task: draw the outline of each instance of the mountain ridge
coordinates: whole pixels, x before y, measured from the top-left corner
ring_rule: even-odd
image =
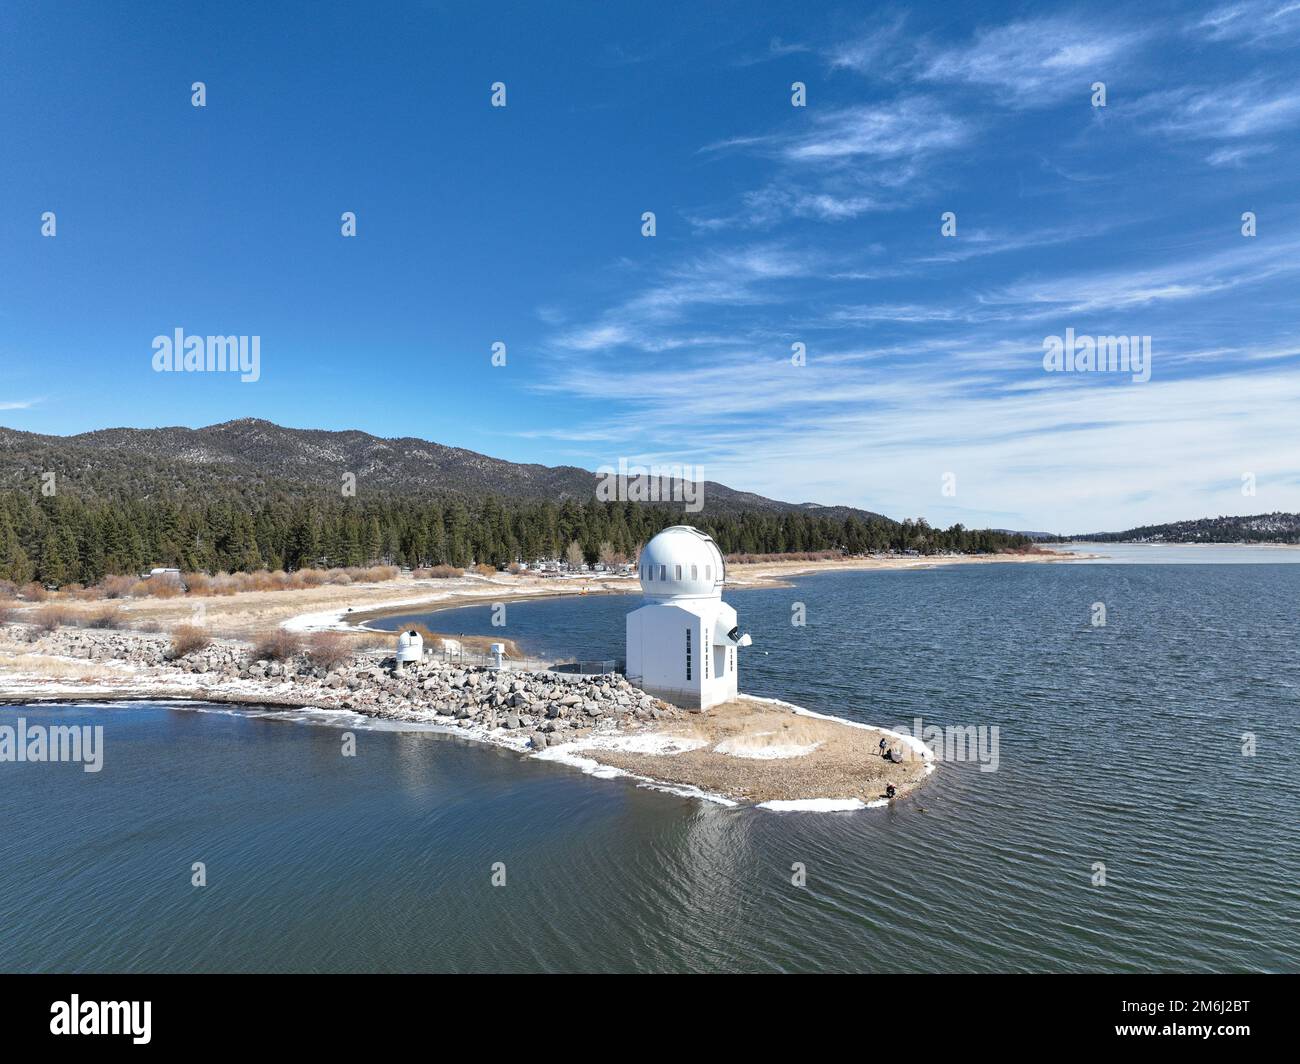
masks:
[[[336,430],[291,428],[264,419],[247,417],[195,428],[175,425],[149,429],[114,427],[64,436],[35,434],[0,425],[0,482],[14,480],[14,472],[62,472],[73,492],[102,495],[106,483],[124,483],[148,496],[182,486],[194,474],[199,486],[235,481],[253,491],[290,492],[303,486],[337,492],[343,473],[355,474],[359,488],[400,497],[460,496],[471,499],[492,495],[517,500],[583,501],[594,497],[598,475],[581,467],[518,463],[416,437],[381,437],[358,429]],[[835,518],[882,519],[884,515],[855,507],[785,502],[706,480],[703,490],[704,512],[722,514],[747,511],[815,513]],[[25,470],[12,469],[15,457]]]

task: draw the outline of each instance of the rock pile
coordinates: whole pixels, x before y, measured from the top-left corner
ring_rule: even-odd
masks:
[[[250,644],[220,640],[184,656],[173,658],[168,636],[131,631],[63,628],[44,634],[28,632],[34,652],[99,661],[119,661],[135,667],[143,684],[153,675],[173,686],[180,679],[230,696],[233,687],[244,701],[256,702],[263,693],[269,703],[349,709],[369,716],[403,720],[445,718],[442,723],[489,732],[506,730],[535,749],[582,736],[594,728],[638,727],[646,722],[676,717],[685,713],[639,690],[618,674],[583,676],[543,671],[498,670],[433,661],[397,667],[394,657],[360,656],[329,671],[301,655],[283,662],[256,658]]]

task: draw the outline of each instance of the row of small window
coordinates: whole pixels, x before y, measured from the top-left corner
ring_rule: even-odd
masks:
[[[642,567],[642,574],[641,578],[643,582],[653,582],[656,578],[655,565],[647,565]],[[658,566],[658,579],[662,581],[668,580],[668,567],[665,563]],[[690,569],[690,580],[699,580],[699,565],[691,564]],[[683,566],[679,564],[674,566],[675,572],[675,580],[679,581],[683,580]],[[704,565],[704,579],[708,581],[712,580],[712,565]]]

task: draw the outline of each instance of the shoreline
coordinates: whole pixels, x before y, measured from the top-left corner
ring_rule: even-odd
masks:
[[[744,805],[778,811],[848,811],[887,805],[885,782],[897,787],[896,801],[906,797],[934,770],[929,750],[911,748],[900,733],[748,695],[697,714],[658,701],[614,674],[592,676],[454,666],[429,662],[397,672],[376,656],[361,656],[333,671],[253,661],[247,646],[221,641],[177,660],[166,659],[166,638],[148,633],[65,628],[36,637],[11,625],[0,630],[0,705],[128,702],[206,704],[320,713],[351,712],[353,726],[391,722],[511,750],[520,756],[561,763],[599,779],[627,778],[637,785],[726,806]],[[905,757],[898,764],[878,757],[878,738],[902,747]]]
[[[115,607],[129,626],[160,631],[195,622],[224,637],[251,640],[282,627],[298,634],[332,630],[357,634],[380,631],[367,626],[376,619],[408,613],[435,613],[466,606],[590,595],[639,594],[640,583],[634,574],[616,576],[601,574],[548,578],[527,573],[486,576],[471,573],[447,580],[417,579],[408,574],[390,581],[349,584],[330,584],[291,590],[250,590],[222,596],[181,594],[170,597],[81,598],[55,594],[46,605],[57,605],[69,615],[69,624],[83,623],[102,610]],[[791,587],[790,578],[832,572],[929,569],[950,565],[1069,562],[1081,560],[1081,555],[1042,552],[1024,555],[877,556],[828,561],[777,561],[730,565],[726,591]],[[42,603],[16,603],[15,621],[22,622],[41,608]]]
[[[1044,550],[1031,554],[905,556],[876,556],[828,561],[808,561],[728,563],[724,592],[793,587],[788,578],[836,572],[873,571],[918,571],[954,565],[1028,563],[1037,564],[1066,563],[1096,556]],[[428,615],[464,607],[500,602],[518,602],[593,595],[639,594],[640,585],[636,575],[591,577],[582,589],[543,586],[510,587],[497,584],[501,591],[477,593],[469,589],[445,591],[436,599],[422,598],[374,606],[366,610],[347,612],[328,611],[292,618],[289,623],[327,623],[369,631],[386,631],[367,627],[370,621],[402,615],[415,609]],[[293,627],[295,631],[319,630],[312,627]]]

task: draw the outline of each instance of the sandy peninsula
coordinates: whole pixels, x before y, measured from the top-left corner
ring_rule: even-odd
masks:
[[[770,809],[853,810],[886,803],[886,788],[893,784],[898,800],[907,796],[931,770],[927,750],[911,738],[849,722],[813,715],[787,704],[743,697],[703,713],[688,712],[655,699],[616,675],[582,676],[532,668],[495,670],[430,659],[398,670],[385,650],[363,651],[326,668],[299,654],[277,662],[260,658],[251,644],[226,638],[178,655],[166,634],[64,627],[50,631],[14,622],[0,628],[0,702],[182,699],[301,709],[348,711],[336,720],[353,728],[363,718],[404,722],[511,749],[523,756],[556,762],[598,777],[624,777],[635,783],[723,804],[754,804]],[[897,764],[881,757],[881,739],[904,758]]]

